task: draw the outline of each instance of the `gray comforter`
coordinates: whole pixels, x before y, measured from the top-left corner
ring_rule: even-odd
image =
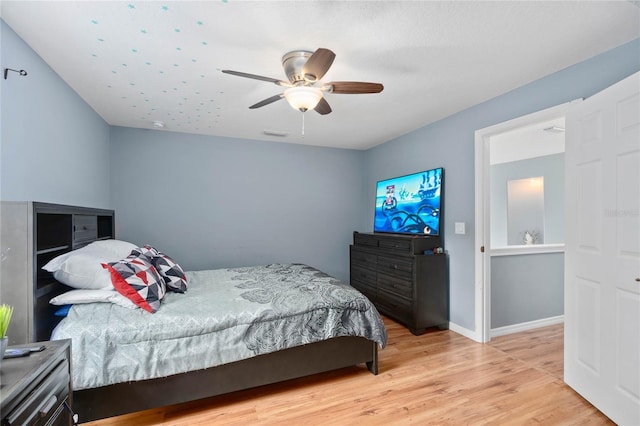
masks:
[[[123,382],[162,377],[188,371],[207,368],[270,352],[340,336],[361,336],[376,342],[383,348],[386,343],[386,331],[378,312],[368,299],[351,287],[309,266],[296,264],[284,265],[276,264],[266,266],[187,272],[189,286],[186,294],[169,293],[155,315],[139,309],[132,310],[108,303],[75,304],[54,331],[52,339],[72,339],[72,379],[74,389],[79,390]]]

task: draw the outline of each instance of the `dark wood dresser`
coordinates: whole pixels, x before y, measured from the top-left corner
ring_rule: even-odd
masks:
[[[430,253],[439,241],[427,237],[391,234],[365,233],[353,232],[353,243],[350,247],[350,284],[370,299],[381,313],[386,315],[405,325],[414,334],[418,335],[424,333],[426,329],[434,327],[445,329],[449,326],[449,306],[448,263],[446,254],[424,254],[425,250]]]
[[[70,411],[66,409],[65,403],[72,407],[72,396],[70,366],[70,340],[62,340],[25,344],[18,347],[31,347],[45,345],[45,349],[40,352],[33,352],[28,356],[1,360],[0,368],[0,412],[2,417],[1,426],[26,425],[72,425],[72,417]]]

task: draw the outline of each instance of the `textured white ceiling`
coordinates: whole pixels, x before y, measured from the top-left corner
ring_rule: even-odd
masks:
[[[372,147],[625,43],[640,36],[640,8],[628,1],[465,1],[117,1],[1,1],[1,17],[110,125],[152,129],[154,120],[162,120],[170,131],[357,149]],[[351,95],[325,94],[334,112],[324,116],[307,111],[302,135],[302,113],[292,109],[284,100],[250,111],[248,106],[281,92],[282,88],[270,83],[223,74],[220,69],[229,69],[286,80],[280,58],[289,51],[300,49],[313,51],[321,46],[335,51],[336,59],[322,81],[367,81],[385,84],[381,94]],[[266,136],[264,130],[288,132],[286,137]],[[4,66],[20,69],[21,64],[8,64]]]
[[[490,153],[489,158],[492,165],[561,153],[565,152],[565,132],[560,130],[565,128],[565,119],[562,117],[551,120],[544,121],[512,130],[501,134],[495,135],[490,138]]]

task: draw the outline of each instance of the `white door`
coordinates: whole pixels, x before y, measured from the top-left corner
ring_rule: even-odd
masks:
[[[640,425],[640,72],[569,108],[566,122],[565,189],[565,382],[606,415],[620,425]]]

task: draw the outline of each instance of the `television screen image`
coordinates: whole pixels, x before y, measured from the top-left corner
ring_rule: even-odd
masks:
[[[379,181],[376,190],[376,202],[374,222],[374,232],[382,232],[440,236],[441,194],[443,175],[443,168],[434,169],[395,178]]]

